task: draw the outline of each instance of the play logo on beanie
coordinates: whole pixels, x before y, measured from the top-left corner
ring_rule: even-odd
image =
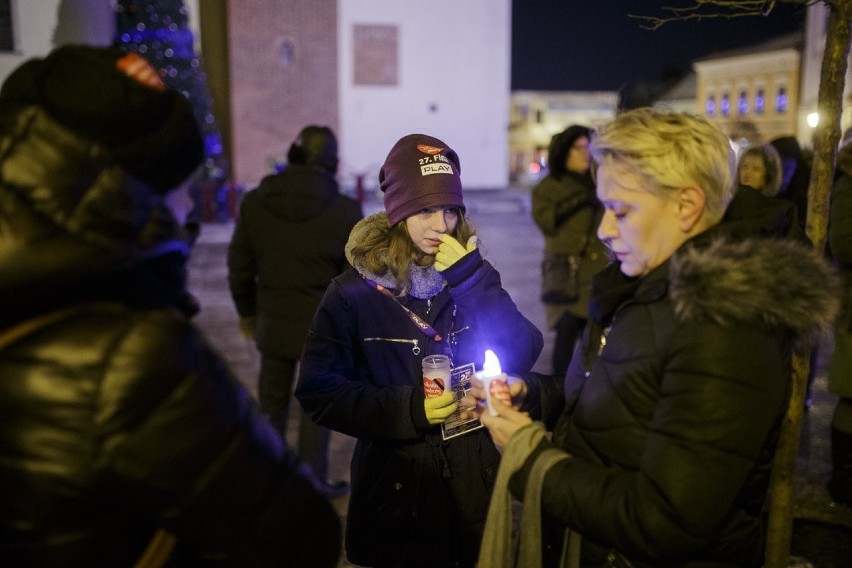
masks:
[[[459,159],[457,154],[439,139],[424,134],[411,134],[400,139],[391,150],[379,174],[380,188],[384,193],[384,201],[389,223],[395,224],[426,208],[442,206],[456,207],[464,213],[465,207],[463,201]]]

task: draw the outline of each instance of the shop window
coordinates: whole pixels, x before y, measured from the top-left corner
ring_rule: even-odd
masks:
[[[715,116],[716,112],[716,104],[715,95],[711,94],[707,97],[705,112],[706,111],[707,116]]]
[[[763,88],[759,88],[756,93],[754,107],[756,114],[763,114],[765,107],[765,93]]]
[[[0,0],[0,52],[10,52],[14,51],[14,39],[13,35],[11,11],[10,0]]]
[[[785,87],[779,87],[777,96],[776,97],[776,112],[781,113],[785,113],[788,109],[788,98]]]
[[[749,104],[747,94],[745,90],[741,90],[739,94],[738,101],[738,113],[741,115],[747,114],[749,110]]]

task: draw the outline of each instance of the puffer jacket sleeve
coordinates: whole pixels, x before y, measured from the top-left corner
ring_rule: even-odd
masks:
[[[747,491],[746,480],[761,462],[766,467],[774,429],[783,415],[788,394],[789,352],[785,357],[779,337],[747,325],[730,329],[708,324],[683,326],[677,336],[662,368],[647,371],[663,373],[660,399],[648,421],[648,439],[639,456],[639,470],[633,471],[610,464],[603,465],[590,458],[577,457],[559,463],[547,474],[541,500],[550,514],[581,533],[596,535],[599,544],[637,559],[652,559],[672,566],[712,547],[715,539],[733,536],[718,534],[718,529],[738,514],[735,505]],[[523,487],[531,464],[527,462],[512,487]],[[748,515],[759,515],[759,508]]]
[[[297,461],[253,403],[249,393],[234,379],[221,360],[184,318],[171,312],[159,311],[140,317],[116,343],[107,359],[95,423],[100,451],[94,467],[100,499],[140,516],[149,518],[177,536],[179,555],[199,561],[236,565],[337,566],[340,537],[340,522],[335,512],[299,472]]]
[[[466,345],[472,349],[477,368],[481,368],[486,348],[494,351],[500,361],[503,372],[521,376],[528,372],[535,363],[543,347],[543,335],[520,311],[502,285],[499,272],[488,262],[483,260],[478,249],[468,254],[444,271],[444,276],[449,285],[450,294],[457,305],[465,326],[470,326],[474,332],[473,341],[465,340]]]
[[[366,361],[360,359],[355,347],[360,341],[357,332],[356,304],[359,292],[376,293],[350,271],[332,281],[328,288],[314,317],[302,354],[295,396],[315,423],[356,438],[405,440],[414,439],[421,435],[414,422],[413,408],[420,401],[422,415],[422,393],[416,398],[414,387],[409,384],[377,384]],[[400,368],[389,372],[408,372]],[[369,317],[382,317],[372,312]]]
[[[257,263],[251,241],[249,228],[251,221],[248,217],[254,197],[250,191],[244,198],[240,208],[240,216],[236,223],[227,254],[228,279],[231,295],[239,315],[245,317],[255,315],[257,307],[256,287]]]

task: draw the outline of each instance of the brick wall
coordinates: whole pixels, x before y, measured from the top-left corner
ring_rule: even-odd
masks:
[[[237,183],[253,186],[266,173],[270,159],[283,159],[290,144],[302,127],[308,124],[324,124],[338,132],[337,43],[337,0],[231,0],[228,7],[230,60],[231,119],[233,147],[233,176]]]

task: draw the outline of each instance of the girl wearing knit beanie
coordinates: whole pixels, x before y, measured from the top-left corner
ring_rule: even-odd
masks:
[[[474,566],[499,458],[495,446],[476,422],[460,424],[457,402],[473,369],[482,369],[486,348],[496,353],[505,371],[523,374],[532,367],[542,348],[542,334],[522,315],[501,285],[499,273],[481,257],[473,227],[465,217],[459,155],[441,140],[421,133],[402,137],[392,148],[378,176],[386,210],[364,219],[352,231],[345,251],[352,268],[332,281],[315,316],[302,357],[296,395],[306,412],[318,423],[358,439],[352,463],[346,542],[349,562],[372,566]],[[427,399],[421,363],[427,355],[447,355],[455,371],[451,389]]]

